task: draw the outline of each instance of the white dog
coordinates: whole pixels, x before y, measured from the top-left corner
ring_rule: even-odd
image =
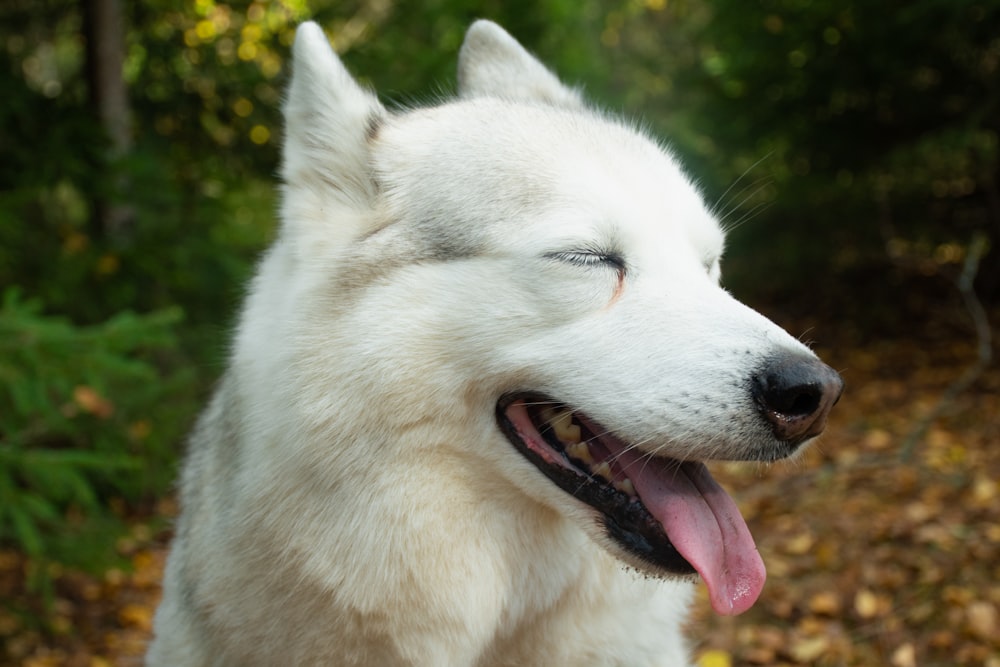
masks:
[[[714,610],[731,615],[751,607],[764,585],[764,567],[738,508],[699,462],[710,459],[774,460],[790,455],[821,430],[842,386],[839,377],[798,342],[719,287],[723,232],[672,157],[631,125],[592,110],[497,25],[482,20],[471,27],[459,58],[459,99],[429,108],[390,112],[350,77],[315,23],[300,27],[294,49],[294,73],[285,107],[284,190],[281,234],[261,264],[242,315],[227,372],[193,436],[181,483],[182,508],[147,663],[154,667],[352,665],[379,666],[677,666],[689,664],[680,629],[697,575],[706,583]]]

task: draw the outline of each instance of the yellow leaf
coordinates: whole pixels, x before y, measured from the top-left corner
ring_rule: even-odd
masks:
[[[969,605],[966,611],[970,631],[975,636],[985,640],[989,640],[997,636],[998,628],[998,615],[997,608],[989,602],[985,601],[978,601]]]
[[[887,430],[878,428],[873,428],[865,434],[864,442],[867,447],[874,450],[880,450],[885,449],[891,445],[893,441],[893,437]]]
[[[800,663],[813,663],[830,649],[830,641],[825,637],[813,637],[798,640],[793,643],[790,653],[795,660]]]
[[[784,544],[784,551],[789,554],[794,555],[803,555],[809,552],[815,541],[813,536],[807,530],[788,539]]]
[[[998,486],[997,482],[985,475],[978,475],[975,480],[973,487],[973,497],[976,503],[981,507],[986,507],[991,504],[998,494]]]
[[[250,132],[250,138],[253,143],[260,145],[266,143],[269,139],[271,135],[267,127],[258,124],[253,127]]]
[[[809,604],[810,611],[816,614],[827,616],[835,616],[840,610],[840,596],[834,591],[825,591],[814,594],[810,599]]]
[[[123,625],[137,628],[144,631],[150,631],[152,627],[153,609],[149,606],[134,604],[127,604],[117,611],[119,620]]]
[[[855,596],[854,604],[855,610],[860,617],[868,619],[874,617],[878,612],[878,600],[876,595],[872,591],[865,589],[861,589]]]
[[[916,667],[916,657],[914,645],[909,642],[898,647],[893,653],[891,659],[891,664],[895,667]]]
[[[698,660],[698,667],[732,667],[732,658],[728,652],[721,650],[713,649],[702,653]]]

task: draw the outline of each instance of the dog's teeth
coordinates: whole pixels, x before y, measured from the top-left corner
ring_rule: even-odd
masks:
[[[572,422],[572,413],[568,410],[564,410],[553,415],[550,421],[556,436],[560,441],[567,443],[578,443],[581,439],[581,432],[580,427]]]
[[[595,475],[600,477],[610,482],[612,478],[612,472],[610,466],[606,461],[603,461],[591,467],[591,472]]]
[[[586,443],[580,442],[576,442],[567,445],[566,452],[569,456],[589,466],[595,462]]]
[[[629,478],[625,478],[623,479],[614,481],[613,486],[618,490],[628,495],[632,496],[636,495],[633,484]]]

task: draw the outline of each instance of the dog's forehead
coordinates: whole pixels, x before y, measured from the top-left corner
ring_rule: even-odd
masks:
[[[618,120],[592,113],[490,100],[474,100],[406,113],[387,124],[381,132],[375,153],[378,176],[398,211],[405,211],[422,224],[432,223],[478,231],[477,237],[510,236],[510,232],[532,226],[532,234],[523,236],[524,242],[548,243],[564,237],[567,243],[597,236],[599,241],[637,248],[671,245],[679,236],[695,246],[702,256],[721,253],[722,233],[699,194],[672,157],[645,134]]]

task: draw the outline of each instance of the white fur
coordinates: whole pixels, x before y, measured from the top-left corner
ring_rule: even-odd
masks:
[[[731,298],[717,283],[724,235],[671,156],[632,127],[592,111],[497,25],[477,21],[462,50],[459,99],[434,107],[392,114],[350,77],[314,23],[298,29],[287,115],[281,235],[260,265],[239,324],[229,369],[192,439],[180,489],[183,506],[147,664],[152,667],[286,665],[418,666],[561,665],[687,666],[681,628],[693,583],[645,576],[625,567],[596,524],[593,511],[553,485],[506,441],[494,419],[497,397],[510,390],[533,389],[557,396],[647,449],[682,458],[740,456],[769,447],[747,396],[736,385],[770,354],[802,347],[774,325]],[[623,282],[612,265],[583,266],[553,256],[597,247],[621,254],[628,264]]]

